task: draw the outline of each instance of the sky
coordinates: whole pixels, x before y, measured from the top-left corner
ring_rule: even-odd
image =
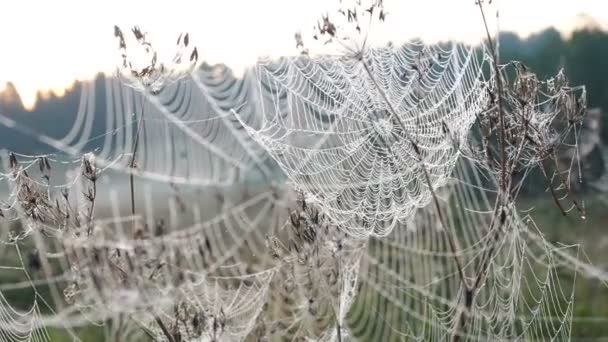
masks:
[[[33,106],[38,90],[53,90],[58,96],[76,80],[90,79],[99,71],[113,71],[118,61],[117,43],[113,35],[113,28],[116,23],[126,31],[134,25],[138,25],[147,32],[159,50],[172,50],[179,32],[189,32],[192,42],[198,47],[200,59],[212,63],[223,62],[238,71],[254,63],[259,56],[276,56],[296,54],[294,33],[312,26],[321,14],[335,7],[339,0],[178,0],[165,1],[143,0],[11,0],[0,3],[0,91],[9,80],[15,85],[26,108]],[[388,13],[386,22],[374,32],[385,39],[397,42],[417,37],[430,41],[454,39],[475,43],[484,33],[479,11],[474,0],[383,0]],[[513,31],[524,37],[552,25],[565,34],[589,20],[608,30],[608,0],[494,0],[487,10],[491,28]]]

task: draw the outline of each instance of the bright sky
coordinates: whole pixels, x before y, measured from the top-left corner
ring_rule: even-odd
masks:
[[[14,83],[26,106],[32,106],[38,89],[52,89],[59,94],[76,79],[89,79],[98,71],[112,71],[117,61],[117,44],[113,36],[113,25],[118,24],[126,32],[135,24],[148,32],[158,48],[172,50],[177,36],[182,31],[190,32],[191,41],[198,46],[201,59],[214,63],[223,62],[238,70],[253,63],[259,55],[277,56],[295,53],[294,32],[311,27],[322,12],[334,6],[339,0],[180,0],[163,1],[142,0],[16,0],[3,2],[0,17],[0,89],[8,80]],[[472,0],[385,0],[385,7],[388,12],[387,21],[382,28],[383,36],[396,42],[416,36],[431,41],[452,38],[473,42],[481,36],[483,29],[478,9]],[[494,0],[493,6],[500,5],[500,28],[526,35],[552,25],[565,33],[582,23],[581,14],[589,15],[601,26],[608,29],[608,0],[501,0]]]

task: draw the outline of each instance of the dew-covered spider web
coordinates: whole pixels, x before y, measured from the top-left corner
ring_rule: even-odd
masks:
[[[203,193],[174,195],[161,205],[152,202],[152,186],[144,187],[146,201],[138,218],[133,218],[128,210],[118,207],[120,192],[116,189],[97,194],[96,201],[111,203],[111,208],[97,207],[99,219],[89,221],[87,214],[91,204],[82,188],[82,179],[75,179],[75,185],[52,204],[43,199],[35,210],[39,216],[17,228],[6,230],[2,237],[4,258],[2,269],[6,276],[26,274],[24,281],[6,283],[0,286],[0,293],[20,293],[36,304],[29,311],[19,312],[3,298],[1,325],[8,335],[35,341],[48,329],[65,328],[66,338],[77,339],[77,327],[106,324],[112,329],[103,332],[106,340],[145,338],[152,335],[157,340],[164,340],[158,321],[164,322],[162,327],[181,334],[188,340],[242,340],[252,329],[266,300],[271,279],[276,271],[273,267],[262,267],[252,262],[265,254],[263,231],[276,214],[275,192],[270,189],[258,192],[246,198],[238,194],[231,196],[215,191]],[[24,192],[34,192],[42,189],[29,176],[32,170],[22,163],[23,168],[14,184],[22,190],[14,189],[15,196],[28,196]],[[10,209],[4,208],[6,220],[17,222]],[[193,198],[203,204],[194,206],[185,203]],[[17,201],[13,207],[17,210],[32,210],[21,207]]]
[[[483,64],[488,61],[478,57],[475,49],[458,44],[428,47],[419,40],[400,46],[375,49],[363,57],[363,61],[349,59],[319,58],[284,59],[277,63],[261,63],[258,67],[260,82],[267,92],[263,93],[263,121],[261,127],[248,130],[278,162],[290,180],[311,194],[311,201],[320,204],[334,221],[348,228],[350,234],[361,236],[381,236],[389,234],[398,221],[408,219],[416,209],[426,206],[430,201],[430,193],[418,161],[424,159],[433,187],[440,187],[445,184],[459,156],[451,141],[444,138],[446,124],[456,139],[465,140],[470,128],[486,101],[486,83],[483,77]],[[378,92],[375,83],[383,90]]]
[[[233,184],[241,179],[240,175],[247,172],[258,177],[265,177],[272,172],[263,160],[266,156],[261,148],[249,138],[232,112],[236,108],[249,120],[256,120],[256,101],[247,100],[257,98],[257,87],[252,84],[256,79],[249,77],[237,79],[227,67],[220,65],[212,66],[204,65],[183,79],[167,83],[155,93],[146,93],[133,88],[128,81],[110,75],[98,78],[95,82],[83,82],[77,86],[80,93],[80,105],[70,113],[60,113],[61,119],[74,123],[66,129],[44,129],[4,113],[0,119],[3,126],[13,129],[26,137],[39,142],[43,149],[76,157],[90,150],[95,152],[98,164],[123,172],[129,172],[131,168],[129,164],[136,140],[138,146],[134,171],[143,178],[166,182],[221,186]]]
[[[587,262],[580,247],[550,242],[530,214],[513,204],[497,206],[499,170],[481,158],[493,150],[480,148],[495,81],[490,51],[456,43],[432,45],[416,40],[404,44],[375,47],[358,56],[304,56],[262,61],[238,79],[226,66],[204,66],[151,92],[139,91],[120,79],[106,77],[102,82],[82,85],[80,106],[74,109],[72,127],[65,132],[47,132],[0,113],[0,123],[53,148],[36,156],[2,151],[0,226],[0,341],[106,340],[111,341],[406,341],[570,340],[577,318],[574,310],[576,281],[580,276],[606,287],[608,274]],[[521,170],[513,188],[526,180],[538,155],[535,145],[546,139],[566,147],[568,158],[544,167],[548,185],[565,214],[573,215],[579,210],[568,185],[578,174],[579,98],[584,89],[568,86],[559,74],[530,103],[510,93],[504,96],[508,109],[529,111],[531,149],[511,143],[507,150],[521,155]],[[136,207],[129,210],[129,173],[136,178]],[[518,69],[514,91],[531,84],[526,73]],[[129,165],[136,139],[139,145],[134,166]],[[539,128],[555,127],[555,134],[545,137]],[[566,125],[558,121],[563,110],[569,110]],[[503,66],[506,81],[510,81],[509,67]]]

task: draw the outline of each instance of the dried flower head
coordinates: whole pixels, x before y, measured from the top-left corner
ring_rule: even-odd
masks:
[[[82,160],[82,174],[88,179],[94,182],[97,178],[98,172],[95,160],[95,155],[92,153],[87,153],[83,155]]]
[[[360,58],[362,51],[364,51],[369,38],[370,28],[374,22],[383,22],[386,18],[387,14],[382,0],[371,0],[367,1],[355,0],[349,1],[340,1],[338,8],[334,11],[323,14],[316,22],[312,29],[311,38],[312,45],[319,44],[323,47],[327,46],[335,48],[338,53],[346,52],[347,57]],[[301,53],[306,55],[310,52],[308,46],[305,46],[305,41],[301,32],[295,33],[296,48],[300,49]],[[311,46],[312,50],[316,50],[315,46]]]
[[[136,26],[132,28],[132,35],[136,40],[128,44],[125,35],[121,29],[115,25],[114,28],[114,36],[118,40],[121,62],[117,69],[117,74],[131,86],[136,89],[142,91],[148,91],[154,94],[158,93],[164,86],[187,76],[195,68],[198,61],[198,49],[190,44],[189,33],[183,33],[179,35],[176,45],[176,51],[174,56],[169,62],[163,62],[159,61],[159,55],[148,38],[148,34]]]

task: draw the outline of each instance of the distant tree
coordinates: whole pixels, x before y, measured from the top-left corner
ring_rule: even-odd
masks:
[[[560,68],[564,66],[566,56],[565,43],[560,33],[554,28],[549,28],[541,32],[530,36],[526,41],[526,47],[524,50],[528,57],[531,61],[530,66],[542,79],[547,78],[556,74]]]
[[[529,66],[540,78],[546,78],[556,74],[560,67],[563,66],[566,53],[565,48],[565,43],[560,33],[555,28],[550,28],[532,35],[523,41],[516,33],[509,32],[500,33],[500,52],[502,61],[509,61],[513,60],[522,62]]]
[[[588,99],[590,107],[601,107],[604,113],[602,138],[605,142],[608,141],[608,33],[595,29],[586,29],[574,32],[567,45],[568,56],[567,57],[567,74],[574,84],[585,84],[587,88]]]

